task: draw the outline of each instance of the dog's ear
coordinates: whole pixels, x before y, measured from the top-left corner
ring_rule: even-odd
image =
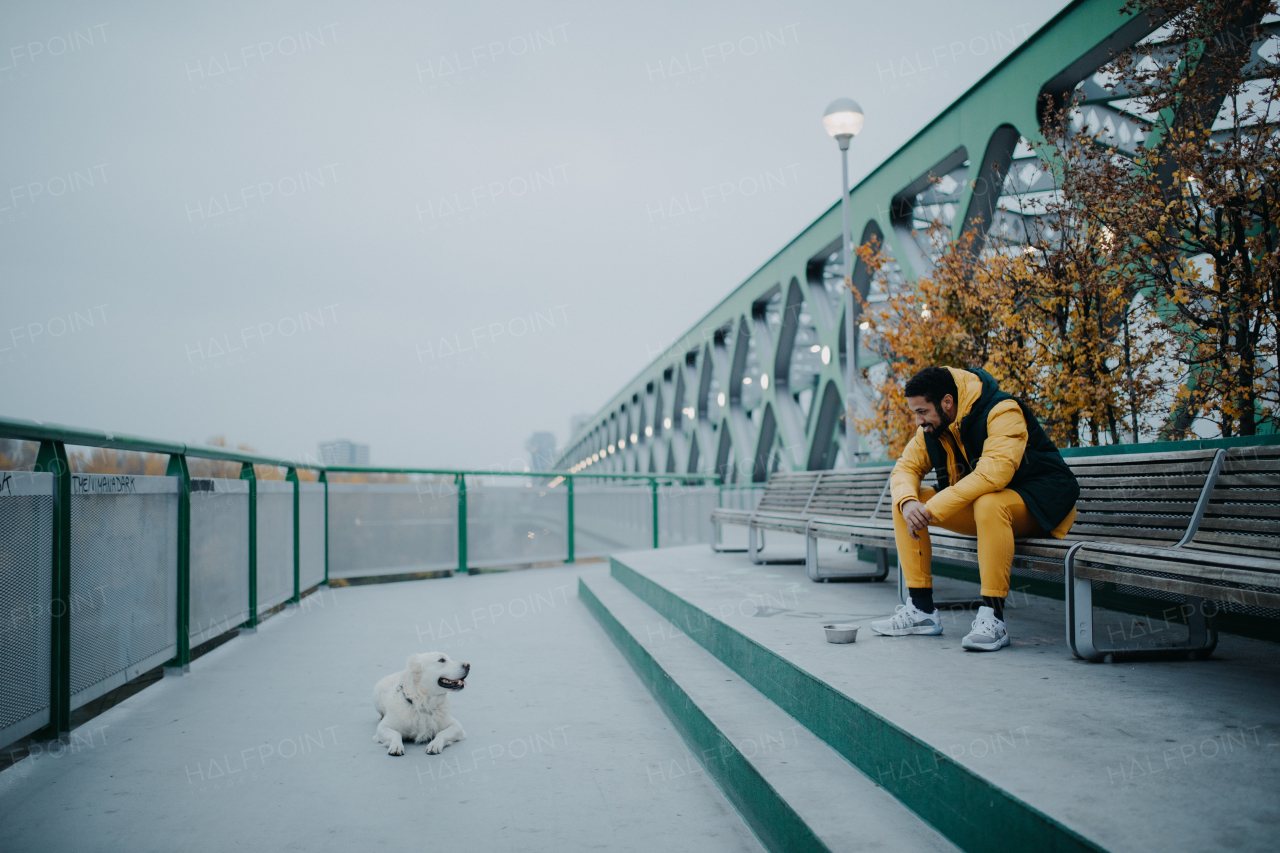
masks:
[[[422,673],[422,667],[420,659],[418,655],[411,655],[407,660],[406,667],[406,671],[409,681],[414,684],[419,683]]]

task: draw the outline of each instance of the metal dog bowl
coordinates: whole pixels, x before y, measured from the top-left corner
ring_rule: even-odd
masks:
[[[826,638],[829,643],[840,644],[855,643],[859,626],[854,624],[844,623],[846,624],[829,624],[823,626],[826,634]]]

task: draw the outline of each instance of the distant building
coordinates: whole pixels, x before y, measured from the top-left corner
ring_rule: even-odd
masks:
[[[341,439],[319,445],[321,463],[327,465],[369,465],[369,444],[358,444],[345,439]]]
[[[549,470],[555,462],[556,456],[556,442],[554,434],[550,432],[536,432],[526,441],[525,448],[530,455],[530,468],[536,471]]]

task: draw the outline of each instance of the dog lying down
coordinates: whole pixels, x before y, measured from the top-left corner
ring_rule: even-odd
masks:
[[[404,755],[404,740],[426,744],[427,754],[439,754],[446,747],[467,737],[462,728],[449,712],[450,693],[464,689],[471,664],[453,661],[445,653],[430,652],[408,656],[405,670],[385,677],[378,681],[374,689],[374,705],[381,718],[373,739],[387,746],[389,755]]]

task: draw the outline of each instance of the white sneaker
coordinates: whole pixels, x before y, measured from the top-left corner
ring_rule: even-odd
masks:
[[[993,609],[987,606],[981,606],[978,611],[977,617],[971,625],[971,632],[963,638],[962,645],[963,649],[978,651],[994,651],[1010,644],[1010,639],[1004,621],[996,618]]]
[[[872,632],[886,636],[899,636],[915,634],[932,635],[940,635],[943,630],[937,609],[930,613],[926,613],[911,604],[897,605],[895,614],[888,619],[873,621],[871,625]]]

